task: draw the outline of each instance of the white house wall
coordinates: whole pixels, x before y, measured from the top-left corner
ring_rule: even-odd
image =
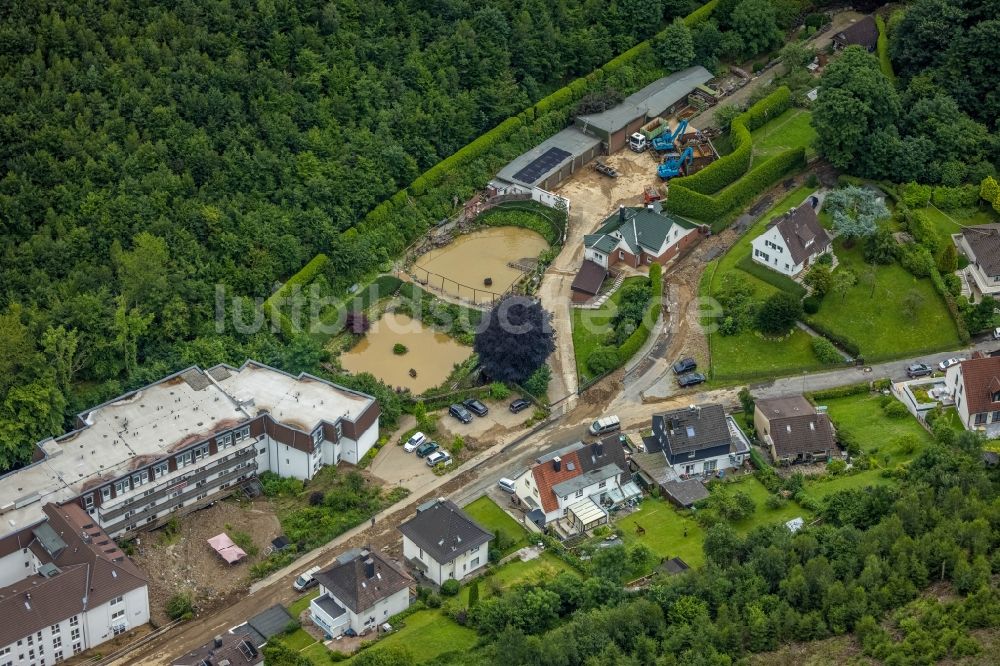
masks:
[[[592,248],[587,248],[585,252],[585,259],[607,268],[608,264],[608,260],[607,255]]]
[[[712,474],[720,470],[728,470],[740,467],[743,463],[744,455],[733,455],[729,453],[701,460],[696,460],[689,463],[684,462],[678,463],[672,466],[675,472],[679,475],[683,474],[700,475],[706,471],[706,464],[711,468],[711,464],[714,460],[715,465],[714,469],[707,470]],[[691,470],[686,470],[690,464]]]
[[[338,604],[347,609],[348,614],[351,620],[351,628],[359,634],[367,629],[372,629],[385,622],[391,617],[409,608],[409,588],[405,588],[378,602],[370,608],[356,614],[335,596],[331,594]],[[374,618],[372,622],[367,622],[370,618]]]
[[[25,548],[17,550],[0,559],[0,587],[6,587],[24,579],[26,576],[36,574],[40,563],[31,551]]]
[[[114,638],[113,627],[125,621],[126,631],[145,624],[149,621],[148,589],[145,585],[123,595],[123,603],[113,605],[108,602],[87,611],[83,617],[87,642],[85,648],[94,646]],[[112,615],[122,610],[126,611],[123,616],[112,619]]]
[[[484,544],[461,554],[450,562],[442,563],[437,561],[428,553],[419,548],[412,540],[404,535],[403,540],[403,553],[405,558],[419,560],[427,566],[426,576],[439,585],[451,578],[461,580],[484,567],[488,561],[488,544]]]
[[[752,257],[754,261],[775,271],[788,276],[793,276],[802,270],[802,264],[792,264],[791,256],[777,227],[772,227],[752,241]],[[780,247],[781,252],[764,244],[768,241]],[[768,258],[766,262],[757,252],[763,252]]]

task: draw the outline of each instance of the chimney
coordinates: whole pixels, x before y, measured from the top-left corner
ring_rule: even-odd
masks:
[[[375,564],[373,559],[369,557],[369,558],[364,561],[365,571],[365,575],[367,579],[371,579],[375,577]]]
[[[555,472],[559,472],[561,469],[561,457],[555,456],[552,460],[552,467]]]
[[[626,208],[622,205],[619,210],[619,219],[620,223],[624,223],[626,220]]]
[[[221,648],[223,645],[223,640],[221,635],[216,635],[213,640],[213,644],[214,648]]]

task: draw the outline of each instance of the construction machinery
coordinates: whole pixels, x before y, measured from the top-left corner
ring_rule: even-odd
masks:
[[[652,144],[654,150],[661,152],[672,150],[677,139],[683,135],[688,125],[688,120],[684,119],[678,125],[673,133],[665,132],[653,139]]]
[[[681,171],[686,169],[690,166],[694,159],[694,151],[692,147],[687,147],[680,155],[673,157],[669,157],[657,168],[657,173],[660,178],[666,180],[680,175]]]
[[[647,140],[651,140],[665,132],[669,132],[669,124],[663,117],[656,117],[648,123],[642,126],[639,131]]]
[[[644,189],[643,198],[644,204],[648,205],[656,201],[660,201],[662,199],[662,195],[655,186],[649,186]]]

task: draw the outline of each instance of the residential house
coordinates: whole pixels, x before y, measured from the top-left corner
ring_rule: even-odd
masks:
[[[366,549],[353,549],[340,556],[332,566],[317,573],[315,577],[319,584],[319,595],[310,602],[310,615],[315,624],[331,637],[340,636],[349,630],[360,636],[373,630],[410,606],[409,589],[414,580],[404,571],[380,553]]]
[[[378,439],[379,406],[374,398],[306,374],[294,376],[249,360],[241,368],[221,364],[206,370],[192,367],[97,406],[77,416],[77,430],[40,443],[33,462],[0,478],[0,536],[41,521],[43,502],[78,504],[108,535],[119,538],[161,525],[174,515],[198,509],[237,490],[263,470],[301,479],[311,479],[322,466],[345,462],[356,464]]]
[[[755,262],[787,276],[794,276],[806,269],[821,255],[829,251],[831,246],[831,237],[821,225],[811,202],[806,202],[768,224],[766,231],[752,241],[752,257]]]
[[[955,406],[961,422],[965,429],[983,431],[990,438],[1000,435],[1000,357],[982,357],[963,361],[947,369],[945,381],[947,388],[954,397]]]
[[[749,446],[720,404],[697,405],[657,414],[652,417],[652,437],[644,439],[648,453],[651,445],[660,449],[675,474],[682,478],[704,475],[713,475],[726,470],[740,467],[749,455]]]
[[[958,246],[970,261],[965,271],[972,292],[973,300],[979,300],[985,295],[1000,296],[1000,222],[963,228],[962,233],[958,235]]]
[[[593,444],[575,443],[539,457],[533,466],[516,479],[516,496],[529,508],[529,517],[541,528],[565,519],[560,526],[564,532],[575,533],[607,522],[610,509],[641,495],[641,490],[632,480],[625,454],[616,434]]]
[[[655,262],[663,265],[673,259],[700,239],[699,226],[663,212],[658,212],[651,207],[621,207],[618,212],[608,217],[594,234],[584,236],[585,259],[607,269],[617,264],[622,263],[635,268]]]
[[[148,579],[81,507],[72,503],[62,506],[49,503],[41,508],[44,520],[0,539],[0,638],[0,665],[57,663],[112,639],[122,633],[149,621]]]
[[[754,412],[754,424],[758,437],[770,452],[773,461],[788,463],[822,461],[839,453],[835,440],[834,430],[828,415],[817,411],[809,401],[800,395],[757,400]]]
[[[875,51],[879,34],[875,18],[871,15],[867,15],[833,36],[833,44],[836,49],[842,49],[852,45],[858,45],[870,52]]]
[[[436,499],[419,506],[416,515],[398,528],[403,535],[403,553],[406,561],[439,586],[448,579],[460,580],[478,572],[488,564],[488,546],[494,535],[476,522],[450,500]]]

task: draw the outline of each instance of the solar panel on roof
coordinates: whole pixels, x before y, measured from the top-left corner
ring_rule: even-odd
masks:
[[[542,175],[550,170],[569,157],[571,157],[571,153],[559,148],[553,147],[547,150],[541,155],[519,171],[514,175],[514,179],[527,183],[534,184]]]

